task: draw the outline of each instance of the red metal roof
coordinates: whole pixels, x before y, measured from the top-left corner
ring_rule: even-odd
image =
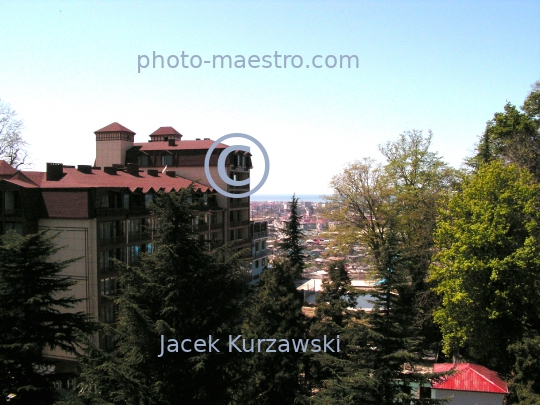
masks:
[[[183,140],[178,142],[173,146],[168,145],[167,141],[161,142],[156,142],[134,143],[134,147],[140,147],[140,151],[165,150],[207,150],[211,147],[214,142],[213,140]],[[215,149],[224,149],[228,146],[221,143]]]
[[[161,127],[159,128],[150,135],[150,136],[155,135],[182,135],[172,127],[168,126],[169,127]]]
[[[434,365],[433,373],[444,373],[450,371],[456,371],[441,380],[433,383],[431,388],[445,390],[468,391],[508,394],[508,388],[506,383],[494,372],[482,366],[468,363],[460,363],[456,364],[450,363],[442,363]]]
[[[132,131],[117,122],[114,122],[101,129],[94,132],[95,134],[105,132],[126,132],[131,134],[135,134],[136,133]]]

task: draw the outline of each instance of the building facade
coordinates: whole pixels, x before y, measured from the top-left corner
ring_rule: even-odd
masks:
[[[115,307],[111,298],[117,290],[117,276],[111,265],[111,259],[117,259],[129,265],[136,265],[142,252],[152,252],[154,233],[158,224],[149,209],[149,204],[155,193],[176,191],[193,186],[192,200],[195,210],[193,228],[201,240],[207,241],[209,248],[235,241],[235,249],[252,249],[249,220],[249,197],[240,199],[227,198],[219,194],[210,186],[204,170],[204,158],[213,141],[208,139],[182,140],[182,135],[170,127],[163,127],[151,134],[149,142],[134,143],[134,132],[116,122],[95,132],[96,140],[96,156],[95,165],[70,166],[59,163],[48,163],[45,172],[16,170],[4,161],[0,161],[0,233],[14,230],[23,235],[45,230],[57,235],[55,242],[64,247],[55,255],[54,260],[79,259],[64,270],[64,274],[76,281],[69,294],[83,299],[75,310],[92,314],[94,319],[108,324],[115,320]],[[231,178],[238,180],[248,178],[252,157],[240,150],[227,156],[226,171]],[[210,171],[216,183],[223,189],[233,193],[241,193],[249,190],[249,186],[241,187],[228,186],[218,175],[217,165],[219,153],[228,145],[219,144],[210,158]],[[74,367],[72,356],[56,349],[45,354],[56,362],[56,370],[69,371]],[[95,343],[104,348],[112,344],[103,336],[95,336]]]
[[[268,226],[267,221],[252,221],[250,224],[250,232],[252,243],[252,250],[251,255],[252,259],[251,278],[249,282],[254,284],[259,282],[262,273],[268,265],[268,257],[269,253],[267,248]]]

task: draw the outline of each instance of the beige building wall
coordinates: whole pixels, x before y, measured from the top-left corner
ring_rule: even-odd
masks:
[[[49,229],[51,235],[58,234],[53,242],[59,247],[63,247],[51,259],[55,261],[78,259],[63,270],[62,275],[68,276],[76,282],[66,294],[82,299],[71,311],[88,313],[92,315],[92,319],[97,321],[98,313],[97,255],[97,224],[96,219],[39,219],[39,231]],[[48,357],[63,359],[73,359],[74,356],[58,349],[53,350],[45,349],[44,354]],[[93,340],[97,344],[97,336]]]
[[[112,166],[113,164],[117,164],[124,165],[125,161],[126,151],[133,146],[133,142],[129,141],[121,140],[110,140],[108,141],[96,141],[96,157],[95,166],[103,168]]]

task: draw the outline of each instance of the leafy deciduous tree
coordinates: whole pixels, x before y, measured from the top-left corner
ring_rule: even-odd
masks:
[[[24,140],[22,136],[23,122],[16,118],[17,114],[14,110],[11,109],[10,105],[0,99],[0,159],[6,160],[11,165],[16,168],[25,165],[28,157],[28,153],[26,149],[28,145]]]
[[[466,348],[469,356],[504,373],[509,373],[514,361],[507,351],[510,344],[521,341],[527,331],[540,331],[540,297],[537,292],[540,287],[540,256],[538,251],[540,226],[540,189],[526,169],[520,169],[515,165],[495,161],[484,165],[464,183],[461,192],[451,197],[447,208],[441,214],[436,233],[437,244],[440,249],[432,267],[431,278],[436,284],[434,289],[442,298],[442,305],[435,311],[435,322],[442,328],[444,348],[447,353],[458,353],[460,348]]]

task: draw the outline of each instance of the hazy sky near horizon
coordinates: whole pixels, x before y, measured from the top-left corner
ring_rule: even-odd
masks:
[[[68,164],[94,164],[96,130],[116,121],[136,132],[136,142],[148,141],[148,135],[160,126],[172,126],[188,139],[218,137],[235,131],[257,137],[267,150],[271,161],[270,176],[259,194],[327,193],[332,176],[339,173],[346,163],[367,155],[381,160],[377,145],[396,138],[400,132],[415,129],[434,132],[433,147],[451,164],[459,167],[464,157],[470,154],[486,122],[509,101],[520,106],[535,81],[540,80],[540,2],[536,1],[303,1],[172,1],[0,2],[0,99],[9,102],[25,122],[24,138],[29,142],[34,170],[44,170],[46,161]],[[138,55],[181,55],[183,51],[188,56],[199,55],[204,62],[216,54],[243,55],[273,55],[301,55],[303,67],[269,68],[216,68],[204,63],[198,68],[151,68],[138,70]],[[329,55],[358,55],[359,68],[308,68],[314,55],[322,55],[319,64]],[[262,174],[263,164],[256,153],[254,178]]]

